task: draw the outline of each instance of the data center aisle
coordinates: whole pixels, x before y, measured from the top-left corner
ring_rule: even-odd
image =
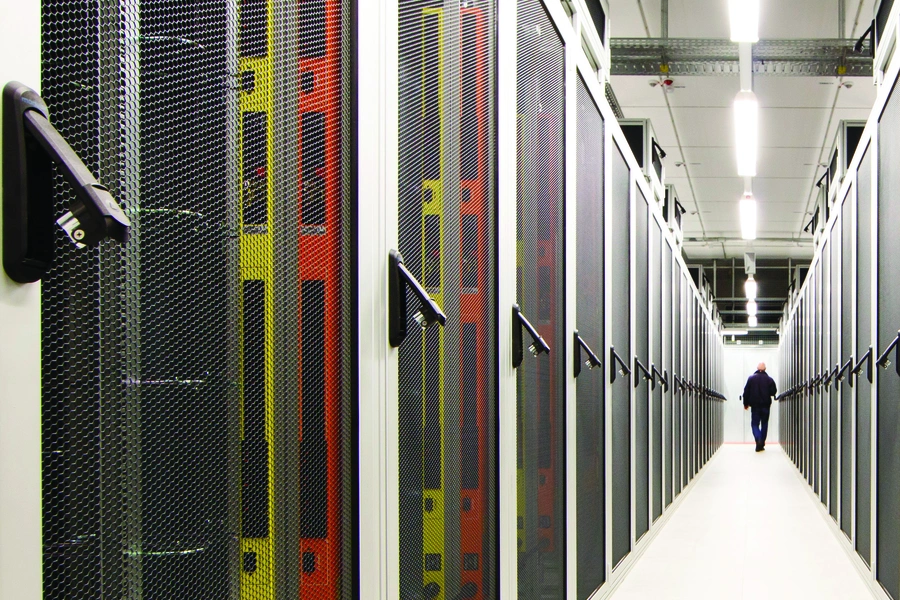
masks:
[[[726,445],[708,465],[706,470],[612,597],[616,600],[642,599],[768,599],[829,598],[845,600],[871,598],[872,594],[829,528],[805,485],[777,445],[770,445],[765,452],[756,454],[752,445]]]

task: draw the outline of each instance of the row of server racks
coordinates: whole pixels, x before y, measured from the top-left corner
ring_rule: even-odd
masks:
[[[882,2],[877,14],[876,82],[879,86],[877,100],[867,122],[842,123],[822,185],[815,258],[803,284],[789,299],[781,325],[780,359],[782,367],[780,423],[782,445],[830,516],[859,567],[869,574],[874,589],[892,598],[900,598],[900,448],[897,441],[900,424],[900,354],[900,294],[893,260],[900,249],[894,225],[900,217],[900,173],[895,166],[900,155],[900,92],[896,91],[900,62],[892,57],[899,15],[891,2]]]
[[[598,598],[615,583],[722,441],[722,340],[709,303],[701,300],[662,212],[662,193],[649,183],[605,97],[609,31],[606,4],[595,0],[465,0],[45,0],[42,5],[42,92],[54,124],[125,208],[133,226],[128,244],[79,251],[58,231],[55,267],[42,286],[43,597],[49,600],[234,600]],[[62,176],[53,175],[59,212],[71,202]]]

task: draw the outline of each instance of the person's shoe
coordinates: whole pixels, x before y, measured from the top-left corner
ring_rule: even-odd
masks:
[[[760,452],[765,451],[765,448],[764,444],[760,446],[758,450]]]
[[[755,450],[757,453],[762,451],[763,450],[763,446],[757,441]]]

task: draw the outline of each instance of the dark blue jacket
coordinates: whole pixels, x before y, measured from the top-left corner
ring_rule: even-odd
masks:
[[[772,398],[777,392],[775,381],[763,371],[757,371],[749,377],[745,386],[743,394],[743,404],[752,408],[767,408],[771,406]]]

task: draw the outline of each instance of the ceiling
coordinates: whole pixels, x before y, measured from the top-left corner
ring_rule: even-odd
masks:
[[[645,76],[613,76],[611,83],[626,118],[650,118],[660,143],[666,151],[666,182],[674,184],[687,213],[684,217],[685,253],[691,259],[741,257],[745,251],[755,251],[759,257],[804,259],[813,257],[812,237],[802,230],[811,217],[815,198],[815,184],[822,175],[840,120],[866,120],[877,93],[871,78],[753,76],[753,89],[760,103],[758,174],[753,180],[753,192],[758,204],[757,240],[748,242],[741,239],[738,203],[744,189],[744,178],[737,177],[731,104],[740,87],[738,75],[675,77],[670,91],[650,85],[659,79]],[[874,0],[761,0],[760,39],[809,39],[838,37],[840,6],[845,8],[845,38],[858,38],[868,26],[874,12]],[[729,38],[728,0],[669,0],[669,38]],[[609,0],[611,33],[615,37],[661,37],[661,0]]]

